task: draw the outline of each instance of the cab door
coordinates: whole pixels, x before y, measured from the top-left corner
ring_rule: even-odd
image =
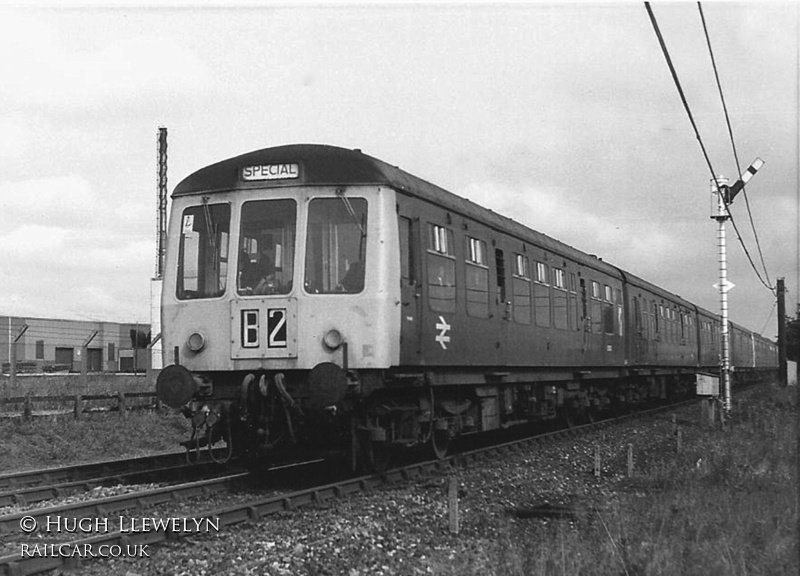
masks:
[[[401,288],[401,329],[400,364],[416,364],[420,361],[422,336],[421,331],[421,287],[419,263],[419,218],[414,218],[402,213],[398,215],[398,223],[400,254]]]

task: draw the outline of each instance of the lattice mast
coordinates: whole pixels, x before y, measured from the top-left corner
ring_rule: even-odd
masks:
[[[166,231],[167,207],[167,127],[159,127],[158,132],[158,184],[157,207],[157,237],[156,268],[155,279],[162,279],[165,265]]]

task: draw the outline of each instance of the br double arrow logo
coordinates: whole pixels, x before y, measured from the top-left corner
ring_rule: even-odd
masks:
[[[435,324],[435,328],[439,331],[439,334],[435,336],[435,340],[440,344],[443,349],[447,349],[447,345],[450,341],[450,337],[448,333],[451,327],[442,316],[439,316],[439,322]]]

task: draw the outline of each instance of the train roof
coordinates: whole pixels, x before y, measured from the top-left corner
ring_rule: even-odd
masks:
[[[326,145],[296,144],[257,150],[210,165],[189,175],[177,185],[172,194],[173,198],[191,195],[269,187],[273,188],[308,185],[382,185],[430,202],[542,247],[554,253],[581,263],[618,278],[622,277],[619,269],[583,252],[413,175],[360,151]],[[299,165],[298,175],[290,179],[248,181],[241,178],[244,167],[287,165]]]
[[[367,185],[387,186],[406,194],[425,200],[541,247],[549,251],[640,287],[685,306],[695,308],[700,313],[714,318],[719,315],[696,306],[687,300],[644,279],[517,222],[378,159],[363,153],[359,150],[319,144],[291,144],[257,150],[206,166],[184,178],[175,188],[172,194],[173,198],[203,194],[260,188],[277,188],[308,185],[316,186]],[[244,167],[258,167],[294,164],[299,167],[296,177],[249,181],[241,177]]]
[[[270,187],[275,188],[309,185],[373,185],[386,186],[407,194],[430,202],[541,247],[549,251],[645,289],[709,316],[718,316],[691,303],[683,298],[637,276],[612,265],[593,255],[588,254],[404,171],[397,167],[363,153],[359,150],[319,144],[294,144],[255,150],[202,168],[183,179],[174,189],[172,198],[195,195]],[[297,174],[290,179],[282,178],[248,181],[241,176],[245,167],[280,166],[298,166]]]

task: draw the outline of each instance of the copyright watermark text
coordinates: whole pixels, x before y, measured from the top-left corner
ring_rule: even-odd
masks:
[[[219,518],[167,517],[136,517],[119,516],[112,519],[91,517],[72,517],[56,515],[50,515],[39,517],[31,515],[21,516],[19,523],[20,530],[27,534],[37,533],[40,537],[44,534],[109,534],[116,533],[125,534],[150,532],[191,533],[219,531]],[[20,552],[22,558],[64,557],[93,558],[149,557],[148,545],[140,545],[126,544],[123,537],[123,544],[103,544],[80,542],[42,543],[21,544]]]
[[[55,515],[48,515],[38,521],[34,516],[23,516],[19,522],[20,529],[26,533],[32,533],[38,530],[50,533],[108,533],[116,530],[123,533],[133,533],[157,531],[183,533],[219,531],[219,519],[205,518],[175,517],[147,517],[139,518],[120,516],[110,522],[108,518],[96,518],[88,517],[78,518]]]
[[[21,544],[21,554],[22,558],[67,557],[94,558],[149,557],[148,545],[109,545],[105,544],[97,546],[90,544],[80,544],[62,543],[60,544]]]

